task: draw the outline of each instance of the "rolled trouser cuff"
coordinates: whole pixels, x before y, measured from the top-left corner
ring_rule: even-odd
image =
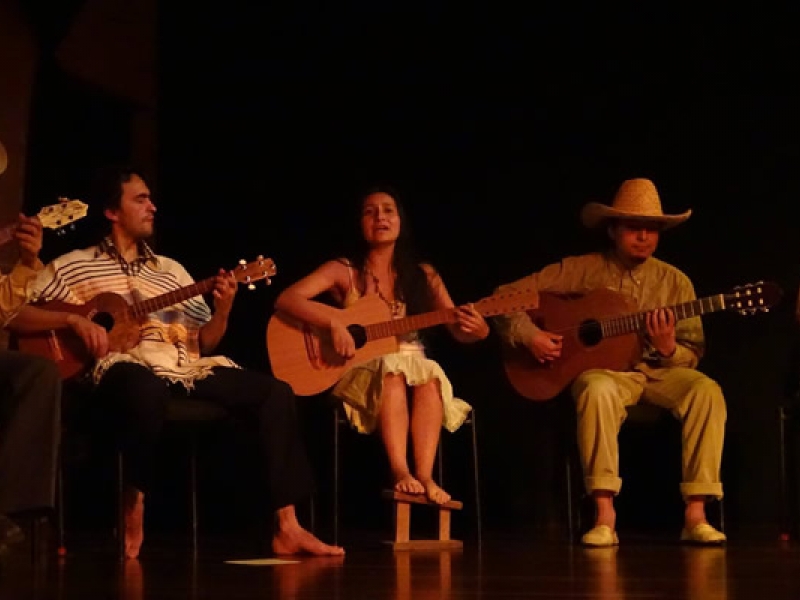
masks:
[[[723,497],[722,484],[718,482],[716,483],[681,483],[680,490],[683,497],[686,498],[693,496],[706,496],[720,501]]]
[[[606,476],[604,477],[585,477],[585,483],[586,489],[589,494],[597,490],[611,491],[615,496],[620,492],[622,481],[619,477]]]

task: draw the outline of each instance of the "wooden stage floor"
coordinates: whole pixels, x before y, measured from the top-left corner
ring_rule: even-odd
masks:
[[[347,543],[347,555],[342,559],[299,557],[282,564],[261,564],[269,555],[256,552],[248,553],[242,539],[204,538],[195,558],[182,534],[147,538],[140,560],[118,562],[112,541],[94,534],[73,541],[67,557],[59,558],[47,551],[34,560],[27,543],[15,548],[0,563],[0,599],[32,599],[87,600],[117,598],[128,600],[163,599],[362,599],[377,600],[476,599],[576,599],[601,598],[635,600],[675,599],[712,600],[797,600],[800,596],[800,546],[796,542],[731,540],[726,547],[711,548],[689,547],[667,538],[623,538],[618,548],[588,549],[566,542],[537,542],[524,539],[485,535],[481,544],[467,540],[461,550],[437,551],[395,551],[376,540]]]

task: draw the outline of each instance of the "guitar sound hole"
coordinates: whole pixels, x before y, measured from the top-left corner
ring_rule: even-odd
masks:
[[[113,328],[114,324],[113,316],[110,313],[100,312],[93,316],[92,321],[109,331]]]
[[[364,346],[367,340],[366,331],[364,327],[360,325],[355,324],[347,327],[348,330],[355,342],[356,348],[358,349]]]
[[[578,336],[583,345],[589,347],[597,345],[603,339],[602,329],[598,321],[594,320],[589,320],[582,322],[579,328]]]

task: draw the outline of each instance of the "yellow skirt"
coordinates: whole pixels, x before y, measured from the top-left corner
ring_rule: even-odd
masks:
[[[350,369],[335,386],[331,393],[344,402],[345,411],[352,426],[361,433],[370,433],[375,430],[381,401],[384,377],[388,374],[403,374],[408,385],[417,386],[437,379],[443,404],[443,427],[452,433],[463,424],[472,407],[464,400],[454,397],[451,383],[438,363],[426,357],[422,346],[418,344],[402,343],[399,350]]]

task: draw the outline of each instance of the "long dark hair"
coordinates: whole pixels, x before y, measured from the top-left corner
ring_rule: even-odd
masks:
[[[433,310],[433,295],[427,277],[420,264],[420,260],[413,242],[409,218],[398,191],[391,186],[385,185],[375,185],[364,191],[359,197],[355,221],[358,225],[358,234],[354,236],[355,246],[350,254],[349,259],[362,278],[361,285],[363,291],[365,284],[364,277],[366,277],[365,269],[367,256],[370,248],[364,237],[360,227],[363,204],[368,197],[377,193],[383,193],[392,197],[396,205],[400,222],[400,229],[393,253],[392,266],[396,274],[394,289],[394,297],[405,302],[407,314],[417,314]]]

